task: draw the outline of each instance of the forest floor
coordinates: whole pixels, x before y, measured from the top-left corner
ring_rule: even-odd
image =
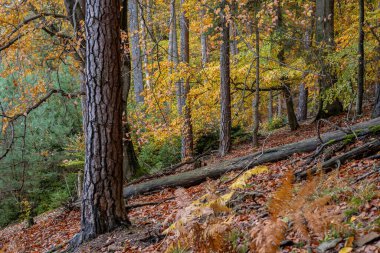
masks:
[[[92,241],[81,246],[78,252],[164,252],[169,249],[176,250],[166,252],[185,252],[189,247],[202,241],[193,252],[211,252],[211,248],[224,250],[220,252],[246,252],[249,247],[258,249],[268,247],[268,241],[279,239],[274,235],[283,229],[280,223],[271,222],[282,211],[282,222],[289,222],[288,227],[281,238],[281,252],[380,252],[380,181],[379,173],[380,161],[376,159],[366,159],[352,160],[327,174],[316,176],[303,182],[291,184],[285,179],[293,172],[301,169],[308,154],[295,154],[286,160],[264,165],[264,170],[259,172],[251,170],[251,174],[245,174],[230,182],[240,171],[227,173],[218,180],[210,180],[195,186],[184,189],[165,189],[159,192],[138,196],[128,200],[128,205],[132,204],[167,200],[159,204],[130,209],[129,216],[133,226],[126,228],[120,228],[110,233],[102,235]],[[22,223],[10,226],[0,231],[0,252],[47,252],[53,249],[59,252],[65,248],[67,242],[80,230],[80,213],[78,209],[63,207],[54,211],[41,215],[35,219],[36,224],[28,228]],[[301,125],[299,130],[291,132],[285,128],[277,130],[266,140],[265,148],[277,146],[316,136],[316,127],[314,123],[309,122]],[[243,144],[236,147],[225,159],[242,156],[255,151],[249,144]],[[290,215],[290,210],[307,223],[307,232],[297,228],[297,216]],[[328,120],[345,128],[345,114]],[[350,144],[338,153],[360,145],[369,140],[363,139]],[[213,156],[208,159],[207,164],[220,162],[220,158]],[[220,200],[230,193],[229,205],[225,205]],[[321,132],[335,130],[333,126],[324,125]],[[295,219],[290,222],[284,213],[287,209],[286,214]],[[364,121],[369,119],[368,115],[358,119]],[[239,179],[240,185],[230,186]],[[162,233],[169,228],[169,233]],[[285,190],[284,185],[291,187]],[[275,200],[282,196],[283,200]],[[175,226],[169,226],[176,221]],[[294,210],[291,205],[299,209]]]

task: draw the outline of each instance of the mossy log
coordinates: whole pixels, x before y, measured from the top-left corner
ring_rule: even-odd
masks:
[[[305,140],[268,149],[263,152],[259,152],[225,161],[217,164],[213,164],[208,166],[199,168],[194,170],[158,178],[125,187],[123,193],[124,197],[127,198],[136,195],[166,188],[171,187],[187,187],[198,184],[209,178],[217,178],[229,171],[238,170],[259,165],[264,163],[275,162],[281,160],[286,159],[295,153],[301,153],[314,151],[321,144],[318,138],[314,137]],[[380,118],[376,118],[365,122],[359,123],[350,127],[347,131],[353,131],[357,137],[376,132],[380,129]],[[335,140],[335,142],[345,140],[347,134],[339,130],[326,133],[320,136],[324,143]]]

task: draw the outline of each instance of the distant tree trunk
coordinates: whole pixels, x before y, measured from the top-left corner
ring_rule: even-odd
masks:
[[[142,94],[144,88],[143,80],[142,65],[142,58],[140,46],[139,24],[138,17],[138,5],[137,0],[128,0],[129,2],[128,6],[129,10],[129,23],[131,38],[131,42],[132,64],[133,78],[135,97],[137,103],[144,103],[144,98]]]
[[[376,59],[375,57],[376,65],[376,72],[377,78],[376,85],[375,90],[376,88],[375,97],[375,101],[371,117],[373,118],[380,117],[380,42],[378,42],[378,44],[376,48]],[[377,26],[379,26],[380,25],[380,21],[377,21]],[[380,8],[380,2],[378,5],[378,11]]]
[[[299,92],[298,111],[298,119],[299,121],[303,121],[307,119],[308,99],[308,89],[303,82],[299,85]]]
[[[120,2],[113,0],[86,0],[86,14],[85,19],[87,44],[86,45],[86,102],[88,109],[86,116],[86,151],[83,192],[81,215],[81,241],[86,241],[98,235],[112,230],[127,220],[124,201],[122,196],[123,176],[122,127],[122,91],[120,47]]]
[[[358,94],[357,98],[356,109],[357,115],[361,115],[362,113],[363,96],[364,92],[364,77],[365,73],[364,58],[364,32],[363,28],[364,22],[364,0],[359,0],[359,33],[358,52],[359,56],[358,63]]]
[[[334,0],[316,0],[316,41],[319,43],[324,43],[328,46],[329,52],[335,46],[334,39]],[[325,62],[323,58],[325,53],[320,54],[322,66],[321,75],[318,80],[320,92],[320,96],[323,96],[333,85],[336,81],[336,78],[335,74],[331,72],[329,64]],[[343,107],[341,103],[337,98],[331,103],[326,105],[324,109],[323,105],[323,101],[321,97],[318,113],[316,118],[324,118],[341,113],[343,111]]]
[[[256,88],[253,104],[253,144],[254,148],[259,146],[258,135],[259,125],[260,121],[259,116],[260,92],[260,56],[260,48],[259,41],[260,43],[259,33],[258,20],[256,16],[257,12],[256,10],[255,13],[255,34],[256,64],[256,73],[255,90]]]
[[[173,70],[176,71],[179,62],[178,47],[177,30],[176,11],[175,0],[171,0],[170,5],[170,20],[169,41],[169,59],[173,64]],[[183,105],[182,98],[183,90],[183,86],[180,81],[176,81],[175,85],[176,85],[177,108],[177,109],[179,116],[182,116],[182,109]]]
[[[269,98],[268,99],[268,122],[271,122],[273,118],[273,93],[271,89],[268,94]]]
[[[371,117],[373,118],[380,117],[380,84],[377,84],[376,87],[376,95],[375,102],[373,110]]]
[[[201,40],[201,46],[202,62],[202,66],[204,69],[208,61],[208,57],[207,42],[207,35],[205,30],[204,29],[203,25],[202,23]],[[206,15],[206,11],[207,10],[203,9],[201,11],[201,16],[202,20],[203,20],[205,13]]]
[[[278,118],[282,117],[282,96],[280,92],[277,96],[277,117],[280,117]]]
[[[190,85],[188,77],[186,80],[181,80],[182,90],[182,110],[183,118],[184,122],[182,127],[181,152],[182,159],[185,160],[191,159],[193,156],[193,132],[191,116],[191,112],[190,101],[188,100],[188,96],[190,89]],[[184,10],[182,10],[181,15],[180,21],[181,39],[181,61],[189,65],[189,21]],[[181,9],[183,9],[183,5],[186,0],[181,0]]]
[[[142,48],[141,48],[143,60],[143,66],[145,77],[145,82],[147,87],[150,87],[150,71],[148,67],[148,63],[147,44],[148,39],[147,32],[147,28],[148,24],[145,24],[144,19],[142,18],[140,20],[140,27],[142,35]],[[143,16],[144,13],[141,10],[140,15]]]
[[[231,105],[230,82],[230,60],[229,37],[229,27],[224,10],[227,4],[227,0],[222,0],[221,2],[222,10],[220,14],[221,21],[220,25],[222,30],[222,43],[220,47],[220,96],[221,102],[220,131],[220,135],[219,152],[221,156],[225,156],[229,152],[231,148]]]
[[[282,91],[284,98],[285,98],[288,121],[289,126],[292,131],[296,130],[299,126],[297,120],[296,113],[295,115],[294,108],[293,99],[291,93],[291,89],[289,85],[288,81],[286,77],[282,76],[280,79],[281,83],[284,87]],[[277,7],[277,13],[278,17],[277,22],[277,32],[281,34],[283,27],[283,22],[281,6],[280,0]],[[277,58],[281,66],[285,64],[285,48],[284,43],[281,39],[280,46],[281,48],[279,53],[277,54]]]
[[[130,180],[134,176],[135,176],[140,167],[134,147],[130,132],[131,132],[128,120],[127,104],[131,85],[131,61],[129,41],[128,30],[128,1],[123,1],[123,7],[121,13],[121,30],[125,32],[127,36],[125,38],[122,42],[122,46],[123,50],[122,55],[122,64],[121,68],[123,88],[123,108],[124,112],[123,125],[123,170],[124,180]]]

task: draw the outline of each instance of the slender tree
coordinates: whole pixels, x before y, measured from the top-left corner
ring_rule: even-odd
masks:
[[[98,235],[112,230],[127,220],[124,201],[122,196],[123,176],[123,170],[122,163],[123,159],[122,144],[122,90],[120,44],[120,2],[116,0],[86,0],[86,13],[85,17],[86,37],[86,102],[87,108],[85,129],[86,133],[86,152],[83,193],[81,215],[81,241],[86,241]]]
[[[122,42],[122,64],[121,68],[123,88],[123,108],[124,112],[123,119],[123,170],[124,180],[128,180],[132,178],[136,173],[140,167],[131,137],[131,131],[128,119],[127,103],[128,101],[131,85],[131,76],[132,72],[130,50],[129,38],[128,31],[128,1],[123,1],[123,7],[121,11],[121,29],[125,34],[124,39]]]
[[[336,75],[332,72],[331,67],[324,59],[324,56],[330,52],[335,46],[334,39],[334,0],[316,0],[316,40],[318,44],[322,49],[319,53],[319,60],[321,67],[321,74],[318,81],[320,93],[320,103],[318,111],[316,118],[325,118],[334,115],[339,114],[343,109],[342,103],[336,98],[332,103],[328,103],[324,105],[322,98],[325,93],[331,88],[336,81]]]
[[[202,67],[204,68],[206,65],[208,61],[208,57],[207,40],[207,34],[204,27],[203,23],[202,22],[201,40],[201,51]],[[203,8],[201,11],[201,19],[203,20],[206,13],[206,9]]]
[[[358,52],[359,56],[358,61],[358,78],[357,82],[358,88],[358,93],[357,98],[356,109],[357,115],[361,115],[362,113],[362,109],[364,90],[364,77],[365,73],[364,56],[364,32],[363,28],[364,22],[364,14],[365,16],[364,10],[365,6],[364,5],[364,0],[359,0],[359,31]]]
[[[268,122],[271,122],[273,118],[273,92],[271,89],[268,93]]]
[[[220,13],[220,20],[221,34],[220,59],[220,104],[221,108],[220,123],[220,133],[219,152],[221,156],[225,155],[230,151],[231,147],[231,105],[230,82],[230,63],[229,32],[229,23],[227,22],[227,18],[225,14],[224,9],[227,5],[227,0],[221,0],[221,6],[222,10]]]
[[[256,6],[255,11],[255,21],[254,19],[255,25],[255,37],[256,69],[255,91],[255,96],[253,102],[253,145],[255,147],[259,147],[258,134],[260,120],[259,116],[260,94],[260,46],[259,44],[260,40],[259,35],[260,37],[258,22],[257,14],[258,6]]]
[[[285,76],[281,76],[280,79],[281,84],[284,88],[282,91],[284,99],[285,98],[288,121],[289,126],[292,131],[296,130],[299,127],[296,115],[294,111],[294,107],[293,100],[289,83],[289,81]],[[282,10],[281,5],[281,1],[278,1],[277,6],[277,22],[276,31],[279,36],[282,37],[281,33],[282,33],[284,28],[283,23]],[[284,41],[281,37],[280,42],[280,50],[278,54],[277,53],[277,58],[280,65],[281,66],[285,65],[285,48]]]
[[[131,37],[131,49],[132,61],[133,81],[134,87],[135,99],[137,103],[144,103],[144,98],[142,94],[144,87],[143,81],[142,62],[142,57],[140,45],[139,25],[138,10],[138,0],[128,0],[129,2],[128,6],[129,10],[129,25]]]
[[[181,100],[181,113],[183,117],[184,122],[182,128],[182,138],[181,153],[184,160],[192,158],[193,154],[193,130],[191,116],[191,111],[190,102],[188,96],[190,89],[190,85],[189,80],[187,77],[185,80],[181,80],[182,89]],[[189,64],[189,21],[187,17],[183,6],[186,0],[181,0],[181,13],[180,24],[181,38],[180,42],[181,46],[181,61],[184,63]]]

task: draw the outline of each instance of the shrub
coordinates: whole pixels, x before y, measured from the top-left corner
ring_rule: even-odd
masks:
[[[139,162],[142,169],[151,172],[162,169],[163,168],[168,167],[173,164],[180,162],[181,158],[181,152],[180,154],[181,146],[181,141],[180,137],[175,137],[175,138],[161,142],[150,142],[142,147],[138,157]]]

